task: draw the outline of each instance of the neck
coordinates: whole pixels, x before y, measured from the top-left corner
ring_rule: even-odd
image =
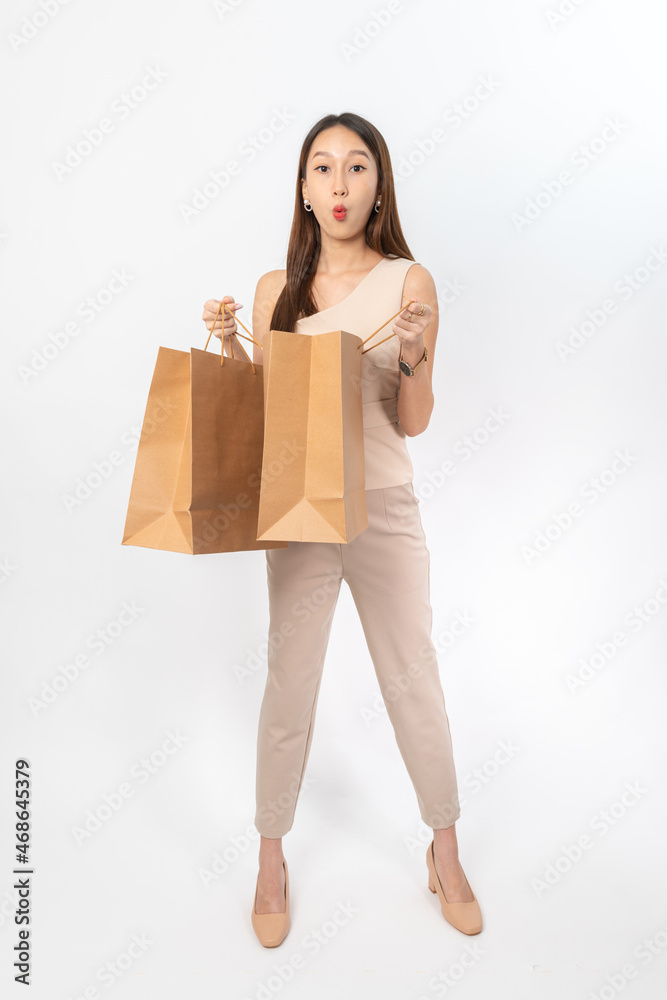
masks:
[[[356,272],[365,271],[378,262],[382,255],[371,249],[366,242],[364,233],[352,240],[340,240],[332,239],[322,232],[322,242],[318,264],[318,272],[335,275],[347,272]]]

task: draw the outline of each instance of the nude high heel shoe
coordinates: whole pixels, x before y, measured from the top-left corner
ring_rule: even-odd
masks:
[[[473,900],[465,902],[448,902],[445,896],[444,891],[435,867],[434,852],[434,841],[432,841],[426,851],[426,859],[429,876],[428,886],[431,892],[437,893],[440,902],[442,914],[451,925],[466,934],[473,935],[482,931],[482,917],[478,901],[472,889]],[[466,876],[466,882],[470,888],[469,883]]]
[[[290,914],[289,879],[287,863],[283,857],[283,863],[285,875],[285,910],[281,912],[259,914],[256,912],[257,892],[259,877],[258,873],[251,918],[252,925],[261,944],[265,947],[276,947],[284,940],[291,926]]]

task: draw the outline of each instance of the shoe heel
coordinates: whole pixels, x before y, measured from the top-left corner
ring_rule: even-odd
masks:
[[[431,878],[429,877],[428,883],[428,887],[429,889],[432,893],[436,893],[436,889],[434,884]]]

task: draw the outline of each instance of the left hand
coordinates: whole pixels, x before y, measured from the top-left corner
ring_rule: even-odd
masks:
[[[412,297],[406,306],[396,319],[393,330],[400,342],[405,346],[412,345],[423,349],[423,335],[431,321],[432,309],[428,304],[424,304],[424,311],[421,316],[416,315],[422,308],[422,304],[417,297]]]

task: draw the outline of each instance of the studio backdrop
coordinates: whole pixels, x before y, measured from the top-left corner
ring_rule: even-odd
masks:
[[[1,603],[3,612],[0,957],[3,996],[22,996],[21,973],[35,998],[156,998],[385,996],[503,998],[653,997],[666,974],[667,916],[656,887],[665,876],[665,624],[667,620],[665,329],[667,258],[664,9],[656,0],[508,0],[396,0],[328,5],[263,0],[66,3],[62,0],[13,0],[3,6],[0,268],[3,352]],[[444,922],[426,884],[425,849],[431,838],[399,754],[351,594],[342,586],[324,669],[312,749],[293,829],[284,841],[293,897],[292,934],[274,954],[262,950],[249,925],[260,838],[253,826],[257,724],[267,669],[268,610],[265,550],[189,554],[121,544],[142,422],[170,419],[168,394],[145,414],[158,349],[188,352],[205,348],[204,302],[231,294],[249,328],[257,281],[285,264],[301,143],[320,116],[354,110],[381,130],[391,154],[401,224],[412,255],[435,280],[439,323],[433,370],[434,408],[427,431],[407,441],[430,555],[433,628],[461,792],[460,857],[485,913],[476,950]],[[230,442],[245,430],[229,421]]]

